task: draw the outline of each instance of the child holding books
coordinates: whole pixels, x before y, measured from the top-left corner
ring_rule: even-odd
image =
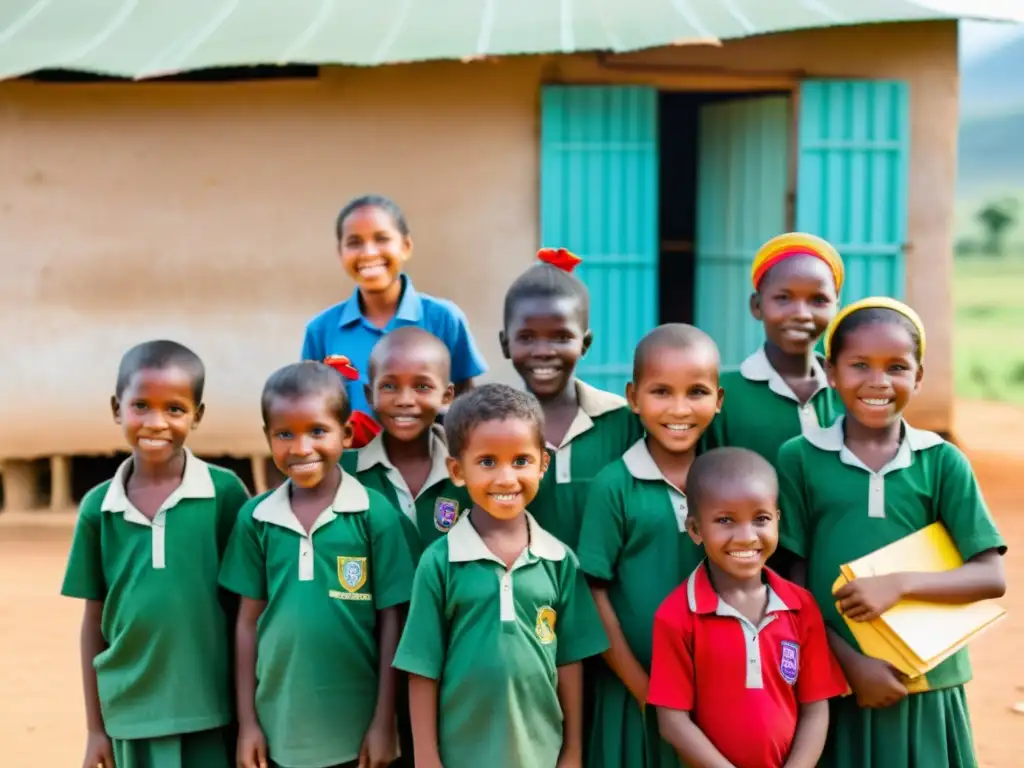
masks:
[[[781,546],[806,561],[806,581],[825,618],[831,645],[855,694],[832,702],[829,740],[820,764],[837,768],[930,768],[947,765],[968,768],[977,765],[964,688],[972,675],[967,649],[961,650],[911,685],[885,662],[862,655],[845,619],[869,622],[903,600],[963,604],[1001,596],[1006,588],[1002,560],[1006,546],[994,523],[966,456],[935,433],[912,428],[903,418],[904,411],[920,389],[924,375],[925,331],[918,314],[900,301],[876,296],[847,306],[835,317],[824,337],[830,384],[844,403],[846,415],[829,428],[791,439],[779,451]],[[841,566],[938,521],[947,528],[965,563],[959,569],[938,573],[904,572],[854,580],[833,595],[832,590]]]

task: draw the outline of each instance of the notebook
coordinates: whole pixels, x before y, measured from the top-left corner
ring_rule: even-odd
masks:
[[[912,601],[902,601],[871,622],[846,621],[863,654],[889,662],[913,682],[927,673],[1004,617],[1007,612],[992,599],[969,604],[953,605]],[[841,567],[841,574],[833,586],[834,592],[853,579],[899,572],[939,572],[960,568],[964,562],[946,528],[940,523],[935,523]]]

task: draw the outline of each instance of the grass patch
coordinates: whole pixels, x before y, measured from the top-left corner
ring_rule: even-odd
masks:
[[[1024,258],[993,260],[981,258],[959,258],[954,263],[954,349],[956,394],[962,397],[1024,404],[1024,270]]]

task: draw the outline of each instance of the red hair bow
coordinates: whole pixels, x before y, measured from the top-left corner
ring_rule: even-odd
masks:
[[[380,433],[381,427],[377,422],[364,412],[354,410],[349,423],[352,429],[352,439],[351,448],[356,449],[363,447],[373,440],[376,435]]]
[[[332,355],[325,358],[324,363],[334,369],[344,378],[351,381],[358,381],[359,377],[359,373],[348,357],[341,355]]]
[[[582,259],[570,251],[564,248],[544,248],[539,251],[537,256],[540,261],[548,264],[566,272],[571,273],[582,261]]]

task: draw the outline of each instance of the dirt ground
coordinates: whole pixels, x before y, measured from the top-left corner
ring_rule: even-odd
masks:
[[[41,513],[4,513],[0,515],[0,749],[4,764],[13,768],[78,768],[84,743],[77,640],[81,604],[60,597],[58,593],[74,517]],[[976,677],[968,688],[981,766],[985,768],[1018,768],[1024,764],[1024,715],[1010,711],[1015,702],[1024,701],[1024,592],[1024,503],[1024,411],[979,404],[963,404],[958,408],[957,437],[971,456],[990,504],[1011,549],[1006,561],[1010,591],[1003,601],[1011,615],[972,646]]]

